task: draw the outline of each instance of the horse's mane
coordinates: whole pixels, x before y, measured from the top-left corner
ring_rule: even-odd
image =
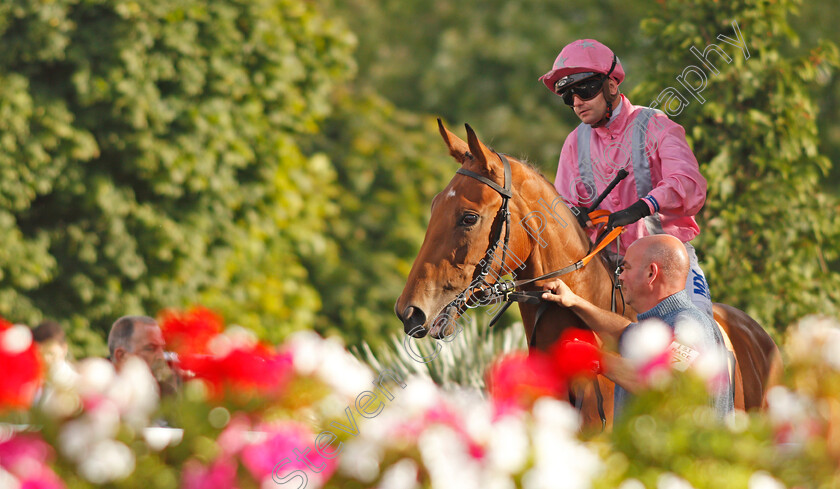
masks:
[[[524,157],[520,158],[514,157],[506,153],[505,156],[510,156],[516,161],[520,163],[524,168],[528,170],[532,173],[538,176],[548,185],[553,189],[555,189],[556,194],[556,189],[553,183],[548,180],[544,175],[539,167],[529,161]]]
[[[522,167],[532,174],[540,177],[546,186],[548,186],[554,194],[559,196],[563,204],[568,208],[570,208],[570,206],[563,196],[560,195],[553,183],[548,180],[543,174],[540,168],[523,157],[522,159],[506,154],[504,154],[522,165]],[[589,238],[584,230],[578,226],[578,229],[582,230],[581,237],[591,246],[593,241]],[[606,268],[610,268],[610,265],[606,262],[604,262]],[[607,259],[603,253],[601,255],[602,259]]]

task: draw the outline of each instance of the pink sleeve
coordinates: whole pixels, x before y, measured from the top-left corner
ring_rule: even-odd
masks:
[[[665,214],[685,216],[694,216],[699,212],[705,202],[707,186],[706,180],[700,172],[698,163],[685,138],[685,132],[683,128],[663,115],[657,115],[648,130],[658,126],[662,128],[659,132],[658,143],[655,154],[659,158],[651,158],[652,173],[657,173],[655,166],[659,166],[660,177],[658,182],[654,174],[655,185],[645,200],[652,211],[658,211]]]
[[[583,205],[580,198],[583,187],[580,180],[577,162],[577,128],[566,137],[559,160],[554,186],[558,193],[568,206]]]

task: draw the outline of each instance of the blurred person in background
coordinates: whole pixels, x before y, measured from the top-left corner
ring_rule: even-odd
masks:
[[[123,316],[114,322],[109,333],[108,340],[110,360],[118,372],[128,356],[132,355],[140,358],[145,361],[158,383],[161,397],[176,394],[179,386],[179,379],[167,362],[165,351],[165,344],[161,330],[156,320],[147,316]]]
[[[47,367],[49,368],[58,362],[63,362],[67,361],[69,349],[67,344],[64,330],[58,322],[51,320],[45,320],[32,330],[33,339],[36,343],[39,351]]]
[[[34,401],[39,403],[47,395],[56,383],[60,385],[73,384],[78,374],[68,358],[69,350],[64,330],[60,324],[53,320],[45,320],[32,329],[32,336],[44,364],[46,375],[46,384],[41,386],[35,396]]]

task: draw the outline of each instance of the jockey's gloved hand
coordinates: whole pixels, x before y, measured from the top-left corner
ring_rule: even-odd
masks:
[[[572,206],[571,209],[581,227],[585,229],[589,220],[588,213],[588,208],[580,206]]]
[[[623,210],[612,213],[609,217],[607,225],[607,229],[612,229],[619,226],[625,226],[633,223],[651,214],[650,209],[644,200],[641,199],[630,206]]]

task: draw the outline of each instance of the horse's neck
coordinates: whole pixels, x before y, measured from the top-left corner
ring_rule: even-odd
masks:
[[[534,201],[556,202],[554,215],[545,219],[545,227],[540,236],[543,243],[529,235],[531,246],[521,278],[534,278],[560,269],[576,262],[581,259],[588,253],[591,242],[579,228],[575,218],[565,205],[554,200],[558,198],[556,194],[551,195],[547,193]],[[595,257],[583,268],[560,277],[578,295],[601,307],[609,308],[612,284],[608,270],[599,258]],[[549,209],[541,209],[545,213]]]

